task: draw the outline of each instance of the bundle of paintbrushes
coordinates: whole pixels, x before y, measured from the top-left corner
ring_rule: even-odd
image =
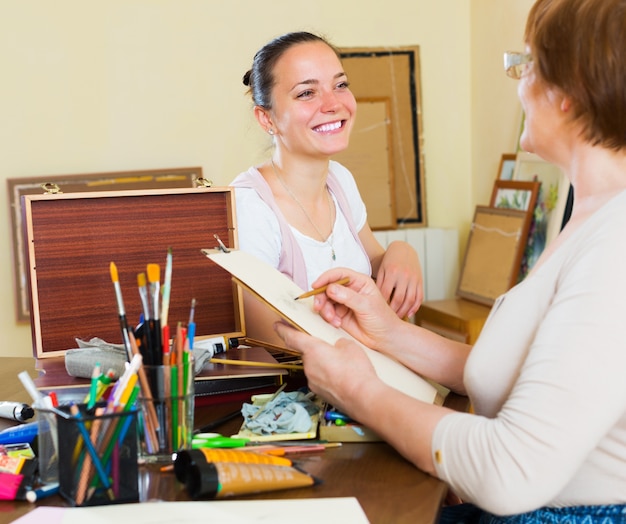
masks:
[[[195,310],[195,299],[192,300],[188,324],[177,323],[173,339],[171,340],[168,317],[171,289],[172,267],[172,252],[168,249],[163,286],[160,281],[161,270],[158,264],[148,263],[145,271],[137,274],[137,284],[142,306],[139,324],[133,329],[129,329],[116,265],[111,261],[111,274],[116,296],[123,341],[129,358],[138,353],[142,356],[143,361],[139,375],[141,390],[139,399],[142,409],[142,417],[140,425],[140,457],[147,461],[171,460],[171,452],[190,447],[193,428],[193,387],[194,381],[192,349],[195,332],[194,314]]]

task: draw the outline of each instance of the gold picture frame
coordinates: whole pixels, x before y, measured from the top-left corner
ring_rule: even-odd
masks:
[[[357,99],[358,107],[358,117],[352,131],[349,148],[332,158],[346,167],[354,174],[358,174],[358,187],[366,207],[368,223],[372,230],[385,230],[397,228],[396,218],[395,181],[393,162],[393,140],[390,122],[390,98],[375,98],[373,99]]]
[[[472,224],[457,289],[457,296],[469,300],[489,306],[493,305],[496,298],[505,292],[516,283],[520,262],[526,243],[523,233],[527,218],[527,211],[486,206],[476,206],[475,213]]]
[[[15,311],[16,323],[28,323],[30,319],[29,293],[28,284],[29,272],[26,266],[26,253],[24,247],[25,234],[23,226],[22,196],[58,192],[65,193],[141,189],[192,187],[203,180],[201,167],[93,173],[68,175],[61,174],[31,177],[8,178],[7,184],[11,222],[12,252],[14,279]]]
[[[427,222],[425,191],[425,164],[423,150],[423,129],[422,114],[420,50],[419,46],[399,46],[397,47],[367,47],[339,48],[343,67],[350,82],[350,89],[358,100],[387,98],[389,102],[391,137],[391,152],[394,169],[394,191],[396,224],[426,226]],[[359,185],[359,172],[353,173]],[[378,193],[374,192],[370,198],[376,198]],[[363,194],[364,200],[370,197]]]

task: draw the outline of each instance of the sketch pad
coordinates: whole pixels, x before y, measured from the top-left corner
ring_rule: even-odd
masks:
[[[380,379],[388,385],[412,397],[425,402],[438,404],[442,401],[435,387],[396,361],[361,344],[343,330],[335,327],[328,323],[313,310],[313,297],[297,300],[293,299],[303,293],[302,289],[286,276],[271,266],[248,253],[234,249],[226,253],[218,250],[206,249],[202,252],[210,259],[225,269],[241,284],[263,300],[283,318],[300,330],[315,336],[332,345],[340,338],[350,338],[361,345],[372,363]]]

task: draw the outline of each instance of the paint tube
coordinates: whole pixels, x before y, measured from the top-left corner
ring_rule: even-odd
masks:
[[[293,467],[280,465],[239,462],[211,462],[207,460],[205,452],[221,451],[237,451],[235,450],[224,450],[198,449],[179,452],[175,460],[174,467],[177,479],[186,485],[189,496],[193,499],[206,498],[218,498],[310,486],[315,483],[315,479],[308,474]],[[243,454],[253,453],[240,451],[236,455]],[[282,458],[268,456],[267,458]]]
[[[174,467],[175,472],[180,481],[183,482],[179,476],[185,476],[187,470],[192,463],[215,462],[248,463],[283,466],[291,466],[292,462],[289,458],[284,457],[230,448],[198,448],[196,449],[179,451],[177,455]]]

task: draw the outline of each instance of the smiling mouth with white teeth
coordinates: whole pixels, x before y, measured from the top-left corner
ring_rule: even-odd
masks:
[[[343,121],[336,121],[336,122],[325,124],[323,124],[312,129],[316,132],[330,132],[338,129],[342,127],[343,125]]]

